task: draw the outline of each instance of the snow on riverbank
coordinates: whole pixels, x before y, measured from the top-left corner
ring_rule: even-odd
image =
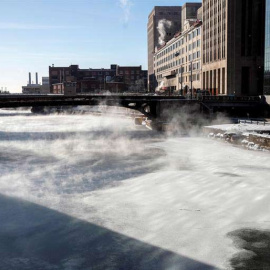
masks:
[[[221,130],[225,132],[234,132],[238,134],[241,134],[249,132],[251,133],[254,132],[269,132],[270,134],[270,123],[265,123],[265,124],[262,122],[258,124],[245,123],[233,124],[226,124],[218,125],[206,126],[206,128],[213,129]]]
[[[222,139],[226,141],[234,144],[241,145],[251,150],[255,150],[270,151],[270,123],[266,122],[257,122],[257,124],[241,122],[238,124],[229,124],[206,126],[204,128],[204,134],[211,138]]]

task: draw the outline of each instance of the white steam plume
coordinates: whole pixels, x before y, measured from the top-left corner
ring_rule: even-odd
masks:
[[[168,20],[164,19],[163,19],[159,21],[158,24],[157,28],[159,33],[159,45],[163,45],[165,43],[166,31],[166,30],[171,28],[172,24],[172,22]]]
[[[119,4],[124,13],[124,23],[128,23],[130,18],[130,11],[132,4],[133,3],[129,0],[119,0]]]
[[[165,81],[161,81],[160,85],[157,87],[156,87],[155,91],[157,92],[161,90],[164,86],[165,85]]]

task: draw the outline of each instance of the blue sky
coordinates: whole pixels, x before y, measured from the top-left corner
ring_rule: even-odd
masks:
[[[21,92],[21,86],[27,84],[28,72],[32,72],[32,78],[34,78],[34,72],[38,72],[40,80],[42,76],[48,76],[48,66],[53,64],[57,66],[67,66],[78,63],[81,68],[108,68],[110,64],[129,65],[140,65],[147,70],[147,21],[148,15],[154,6],[163,6],[181,5],[187,1],[163,0],[0,0],[0,42],[0,89],[5,86],[11,92]]]

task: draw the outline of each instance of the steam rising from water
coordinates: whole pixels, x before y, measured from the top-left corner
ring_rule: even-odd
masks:
[[[268,227],[270,218],[270,186],[269,181],[270,175],[269,154],[260,152],[256,153],[233,147],[220,142],[200,138],[196,132],[191,132],[188,137],[176,137],[166,138],[162,135],[148,130],[143,127],[135,127],[131,119],[104,116],[100,117],[88,115],[58,115],[38,116],[16,112],[12,116],[10,112],[4,116],[0,115],[0,221],[0,268],[5,270],[30,269],[88,269],[92,267],[99,269],[145,269],[149,270],[180,269],[226,269],[235,250],[232,245],[232,241],[227,236],[230,231],[245,227],[264,229]],[[195,115],[184,108],[172,119],[172,123],[181,121],[190,122]]]
[[[0,140],[2,167],[0,180],[2,193],[19,196],[23,192],[28,192],[29,186],[34,197],[54,196],[52,194],[66,194],[88,192],[100,188],[117,185],[118,181],[127,179],[153,171],[159,164],[158,159],[165,154],[162,150],[148,146],[148,141],[159,137],[154,131],[150,136],[150,131],[144,129],[136,130],[130,119],[117,119],[108,117],[82,116],[50,115],[52,116],[35,116],[2,118],[2,129],[0,133]],[[18,189],[14,189],[13,182]],[[11,181],[6,181],[7,177]]]

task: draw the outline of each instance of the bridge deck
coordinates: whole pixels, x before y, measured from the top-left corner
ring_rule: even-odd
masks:
[[[193,99],[186,99],[182,96],[168,96],[146,95],[124,95],[120,94],[104,95],[78,95],[74,96],[54,95],[25,95],[17,94],[15,95],[0,95],[0,108],[31,107],[48,107],[52,106],[56,107],[63,106],[94,105],[122,106],[139,111],[150,117],[159,117],[163,109],[172,107],[175,109],[179,108],[184,105],[190,105],[199,104],[203,110],[216,111],[234,107],[240,108],[257,107],[262,103],[259,97],[242,97],[220,96],[209,96],[203,97],[199,100]]]

